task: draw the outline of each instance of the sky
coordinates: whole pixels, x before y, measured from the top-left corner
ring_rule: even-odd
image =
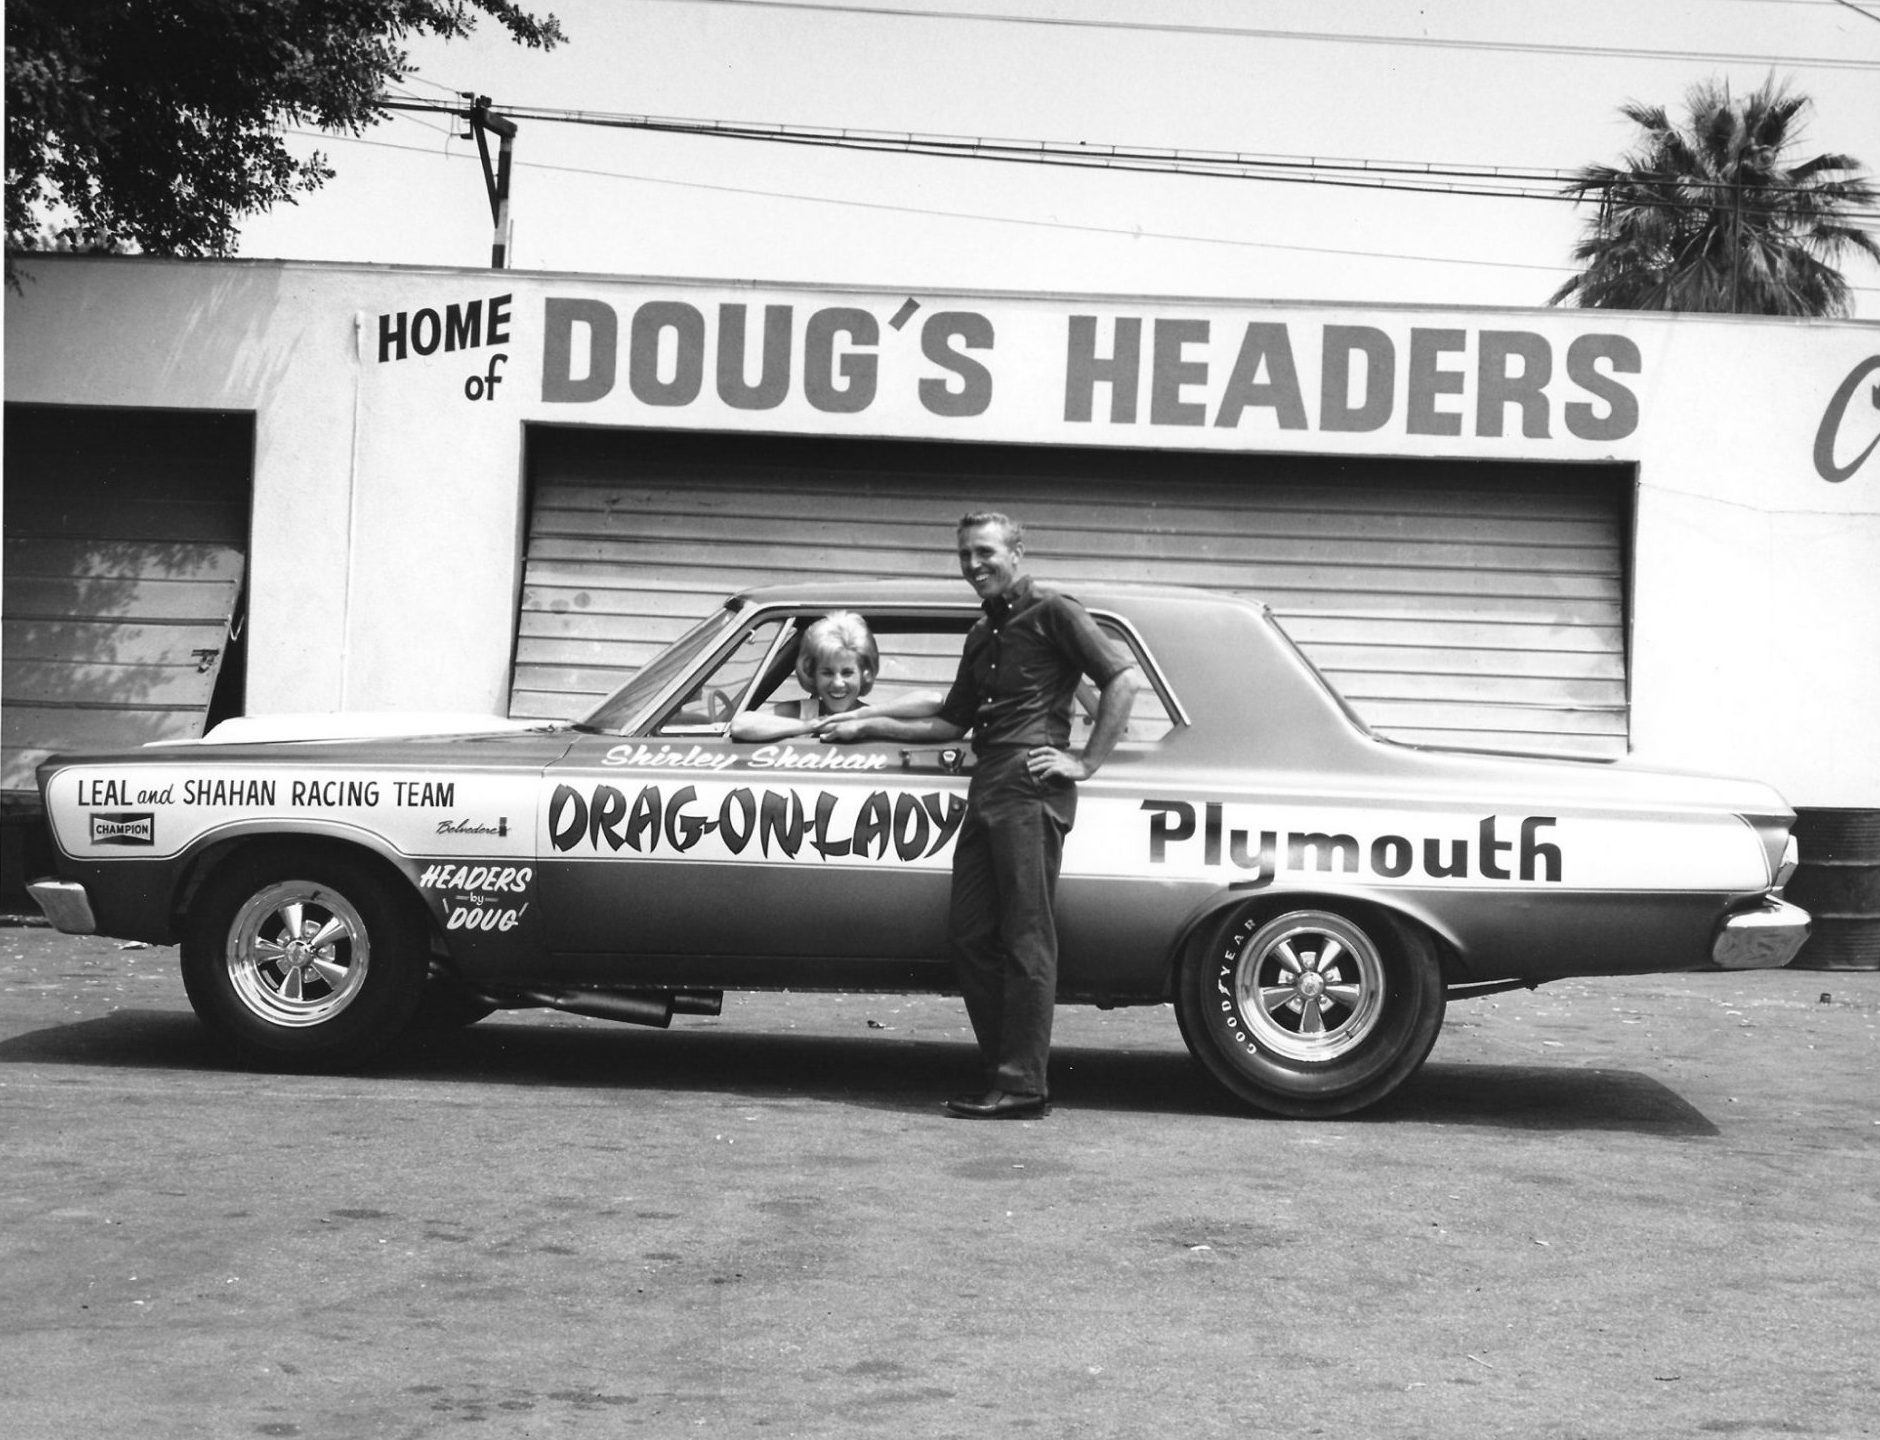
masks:
[[[1153,0],[523,0],[560,18],[569,40],[548,54],[519,47],[486,18],[469,41],[411,43],[417,68],[399,93],[432,101],[473,90],[504,106],[889,132],[1556,171],[1619,161],[1637,133],[1618,108],[1631,99],[1678,109],[1689,86],[1713,78],[1745,93],[1774,74],[1813,99],[1800,151],[1849,153],[1880,171],[1880,0]],[[919,290],[941,288],[1379,303],[1539,306],[1573,272],[1569,253],[1589,211],[1553,199],[1502,199],[871,153],[526,120],[515,139],[510,266],[521,269]],[[296,154],[321,149],[339,174],[318,192],[246,224],[240,255],[475,267],[489,264],[493,226],[475,144],[444,115],[398,115],[356,139],[289,134]],[[1880,269],[1861,258],[1846,266],[1860,318],[1880,319]]]

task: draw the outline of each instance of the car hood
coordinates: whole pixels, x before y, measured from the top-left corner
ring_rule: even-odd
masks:
[[[245,717],[218,725],[200,739],[152,742],[133,749],[59,753],[48,756],[37,768],[42,785],[56,772],[73,766],[133,768],[232,764],[250,768],[288,765],[326,769],[394,766],[433,769],[538,769],[564,756],[577,733],[564,722],[513,721],[487,715],[407,714],[322,714]]]
[[[145,747],[264,744],[284,742],[414,738],[559,731],[568,728],[566,722],[512,719],[468,712],[310,712],[237,717],[218,723],[200,738],[154,741]]]

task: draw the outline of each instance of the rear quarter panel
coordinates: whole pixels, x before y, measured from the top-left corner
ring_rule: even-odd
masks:
[[[1213,908],[1257,902],[1280,908],[1325,901],[1374,903],[1413,919],[1445,940],[1471,980],[1688,969],[1706,963],[1714,927],[1727,908],[1766,889],[1771,880],[1761,838],[1750,823],[1730,813],[1573,806],[1490,792],[1458,801],[1316,790],[1277,778],[1267,786],[1232,777],[1202,786],[1190,783],[1144,784],[1139,795],[1125,792],[1088,797],[1065,853],[1065,948],[1097,989],[1127,987],[1138,960],[1115,950],[1152,910],[1175,931]]]
[[[492,964],[511,963],[535,944],[535,801],[542,767],[567,747],[561,736],[512,735],[447,741],[166,748],[46,762],[40,780],[62,875],[86,884],[101,933],[166,942],[175,940],[178,903],[199,862],[251,842],[327,842],[354,846],[382,857],[416,887],[455,954],[472,965],[485,953]]]
[[[1280,907],[1316,901],[1374,903],[1413,919],[1443,939],[1468,980],[1689,969],[1708,963],[1710,940],[1727,909],[1763,893],[1773,881],[1770,836],[1792,813],[1773,789],[1755,782],[1644,770],[1621,764],[1418,749],[1371,736],[1263,612],[1231,602],[1163,593],[1130,608],[1191,723],[1159,745],[1114,758],[1086,790],[1065,854],[1065,950],[1099,987],[1124,983],[1136,961],[1115,951],[1114,939],[1132,933],[1124,914],[1138,903],[1171,914],[1189,902],[1187,924],[1215,909],[1253,903]]]

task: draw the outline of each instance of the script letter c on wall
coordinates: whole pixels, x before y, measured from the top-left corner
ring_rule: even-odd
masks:
[[[1835,445],[1850,403],[1863,382],[1880,370],[1880,356],[1873,356],[1856,366],[1837,389],[1827,406],[1818,429],[1813,452],[1815,468],[1822,478],[1832,483],[1843,482],[1854,474],[1880,444],[1880,435],[1876,435],[1852,461],[1843,466],[1836,466],[1834,459]],[[1871,398],[1874,410],[1880,411],[1880,382],[1876,382]]]

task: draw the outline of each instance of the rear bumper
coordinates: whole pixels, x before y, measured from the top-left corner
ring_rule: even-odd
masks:
[[[1723,970],[1739,970],[1783,967],[1792,960],[1808,937],[1811,917],[1807,912],[1781,899],[1767,896],[1758,908],[1732,915],[1723,922],[1712,945],[1712,961]]]
[[[77,882],[47,879],[29,883],[27,889],[53,926],[63,932],[73,934],[97,934],[97,924],[86,888]]]

